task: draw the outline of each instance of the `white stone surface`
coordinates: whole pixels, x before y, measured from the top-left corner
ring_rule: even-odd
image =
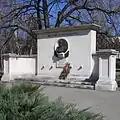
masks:
[[[82,29],[82,27],[80,27],[76,29],[70,28],[65,30],[61,28],[57,32],[52,30],[53,29],[47,31],[47,29],[45,32],[43,31],[38,32],[38,36],[37,47],[38,48],[37,55],[37,74],[40,75],[47,75],[45,74],[52,76],[59,76],[62,70],[62,69],[56,67],[55,62],[54,64],[52,58],[54,54],[54,46],[57,41],[58,40],[62,38],[68,40],[70,47],[70,54],[68,58],[68,62],[70,62],[73,67],[72,67],[69,77],[70,75],[73,79],[73,76],[81,77],[85,79],[90,77],[93,71],[94,67],[94,60],[92,56],[92,54],[96,53],[96,31],[89,28],[89,27],[85,29]],[[80,70],[77,69],[81,66],[82,66],[82,69]],[[52,65],[53,67],[53,69],[49,70],[49,69]],[[44,69],[41,70],[42,66],[44,66]]]
[[[35,66],[36,62],[35,58],[10,58],[10,64],[9,73],[12,74],[16,75],[23,74],[35,74],[36,70],[36,64]]]
[[[117,51],[113,50],[102,50],[98,52],[99,62],[99,78],[95,86],[96,90],[104,90],[115,91],[117,88],[117,84],[115,80],[116,76],[116,57]]]
[[[29,56],[24,56],[26,55],[20,56],[11,54],[7,54],[5,55],[4,56],[4,75],[3,75],[1,80],[4,81],[8,81],[12,80],[16,77],[20,77],[25,76],[35,75],[36,73],[36,56],[31,56],[33,57]]]
[[[95,89],[98,90],[111,91],[116,91],[116,90],[118,86],[115,80],[113,78],[113,80],[105,78],[102,78],[98,80],[96,84]]]

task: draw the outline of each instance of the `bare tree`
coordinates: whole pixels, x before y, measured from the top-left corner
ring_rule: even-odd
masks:
[[[120,19],[119,20],[120,14],[120,1],[110,0],[60,0],[14,0],[14,2],[10,4],[10,10],[6,12],[5,11],[5,15],[1,17],[0,30],[3,29],[9,29],[10,36],[15,36],[15,31],[21,31],[17,36],[18,38],[22,35],[20,33],[24,33],[23,38],[20,38],[20,40],[25,39],[27,39],[27,42],[23,42],[23,46],[21,46],[21,50],[26,47],[30,47],[29,53],[34,47],[37,39],[35,34],[32,30],[38,29],[38,30],[51,28],[52,27],[73,26],[84,24],[90,24],[94,23],[98,24],[102,26],[102,29],[98,32],[107,35],[120,35],[119,29]],[[7,40],[4,42],[3,46],[10,42],[10,38],[9,40],[7,36]],[[20,48],[19,45],[20,47],[18,40],[16,40],[17,41],[18,49]]]
[[[24,15],[24,19],[28,14],[35,18],[36,22],[37,20],[37,25],[38,25],[36,29],[44,29],[49,28],[54,25],[54,27],[59,27],[65,25],[67,24],[65,23],[72,21],[72,20],[76,21],[72,24],[74,25],[83,24],[95,23],[99,24],[103,26],[103,29],[107,27],[108,28],[111,26],[113,26],[116,31],[117,27],[115,24],[120,23],[120,21],[118,18],[116,23],[116,17],[119,17],[120,13],[120,5],[118,0],[118,2],[109,0],[108,1],[102,0],[62,0],[62,2],[61,2],[58,0],[49,0],[49,2],[46,0],[19,0],[16,2],[17,6],[16,8],[16,4],[12,9],[5,17],[9,18],[10,19],[6,19],[10,21]]]

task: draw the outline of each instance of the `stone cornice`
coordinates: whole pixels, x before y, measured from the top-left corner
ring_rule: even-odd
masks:
[[[63,32],[70,32],[82,30],[96,30],[100,28],[101,26],[94,24],[87,24],[89,25],[85,25],[70,27],[66,27],[56,28],[52,28],[44,30],[34,30],[34,32],[38,35],[49,34]]]
[[[104,55],[104,56],[109,55],[117,55],[119,52],[113,49],[101,49],[98,51],[96,51],[96,53],[91,55],[95,56],[99,56]]]
[[[38,56],[36,55],[19,55],[11,53],[7,53],[9,54],[4,54],[1,56],[6,57],[19,58],[34,58]]]

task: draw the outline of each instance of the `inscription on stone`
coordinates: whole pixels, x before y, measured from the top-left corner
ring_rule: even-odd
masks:
[[[54,37],[52,38],[57,37],[69,36],[73,36],[81,34],[78,32],[67,32],[65,33],[49,33],[51,34],[47,33],[49,34],[44,34],[44,33],[39,36],[39,38],[50,38]]]
[[[56,62],[56,68],[63,68],[64,67],[66,63],[66,59],[63,59]]]

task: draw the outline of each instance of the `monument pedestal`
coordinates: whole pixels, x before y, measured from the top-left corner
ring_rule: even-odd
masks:
[[[111,80],[107,78],[105,79],[99,79],[96,84],[95,86],[96,90],[103,90],[112,91],[116,91],[116,89],[118,86],[116,81],[115,80]]]
[[[117,51],[109,49],[103,49],[105,50],[101,50],[97,52],[97,54],[99,58],[99,78],[95,86],[96,91],[97,90],[101,90],[114,91],[117,89],[117,84],[115,80],[116,76],[116,59]]]

